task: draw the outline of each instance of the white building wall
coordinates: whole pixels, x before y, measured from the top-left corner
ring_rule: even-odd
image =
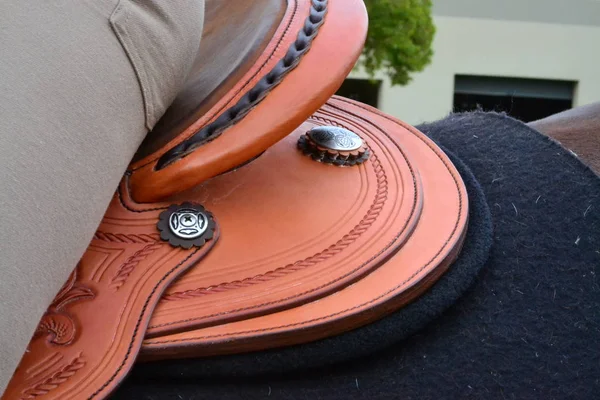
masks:
[[[592,25],[573,25],[537,22],[444,16],[434,16],[437,32],[433,46],[434,56],[431,64],[421,73],[414,75],[413,80],[409,85],[392,87],[381,73],[377,78],[383,80],[380,95],[379,108],[412,124],[439,119],[452,111],[454,91],[454,75],[459,74],[527,78],[570,80],[578,82],[574,100],[574,106],[600,101],[600,27]],[[367,78],[364,73],[356,71],[350,76],[356,78]]]

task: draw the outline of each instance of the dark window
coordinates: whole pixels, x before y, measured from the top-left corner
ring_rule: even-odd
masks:
[[[351,99],[367,104],[374,107],[378,107],[379,101],[379,94],[381,85],[381,81],[362,79],[346,79],[341,87],[336,94]]]
[[[529,122],[547,117],[553,114],[572,108],[573,98],[576,82],[533,79],[509,78],[458,75],[455,77],[454,112],[478,110],[505,112],[510,115],[525,122]]]

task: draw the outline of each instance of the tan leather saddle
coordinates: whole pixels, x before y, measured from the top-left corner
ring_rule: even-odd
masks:
[[[385,316],[419,297],[447,270],[460,251],[466,230],[468,202],[465,186],[450,160],[433,142],[411,126],[360,103],[333,96],[354,65],[361,52],[367,29],[367,18],[362,0],[257,0],[249,2],[207,0],[205,32],[197,62],[184,89],[139,150],[124,177],[89,248],[45,314],[9,386],[2,399],[105,399],[120,383],[135,362],[168,358],[197,357],[256,351],[312,341],[351,330]]]

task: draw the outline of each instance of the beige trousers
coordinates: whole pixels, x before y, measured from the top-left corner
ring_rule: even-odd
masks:
[[[153,127],[180,89],[198,50],[204,13],[203,0],[1,0],[0,6],[0,198],[0,394],[12,375],[43,313],[84,252],[130,159],[149,129]]]

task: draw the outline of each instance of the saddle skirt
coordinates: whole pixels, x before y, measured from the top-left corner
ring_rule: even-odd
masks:
[[[459,254],[466,232],[469,200],[460,175],[442,150],[415,128],[366,105],[334,95],[360,55],[368,24],[362,0],[261,0],[233,11],[231,24],[225,24],[219,2],[207,1],[205,32],[201,49],[217,49],[228,57],[228,69],[196,65],[185,88],[139,150],[124,177],[89,248],[45,314],[2,399],[105,399],[123,380],[134,363],[167,358],[200,357],[255,351],[315,341],[366,325],[416,300],[448,269]],[[220,40],[232,32],[247,32],[233,53]],[[244,16],[261,21],[241,28]]]

